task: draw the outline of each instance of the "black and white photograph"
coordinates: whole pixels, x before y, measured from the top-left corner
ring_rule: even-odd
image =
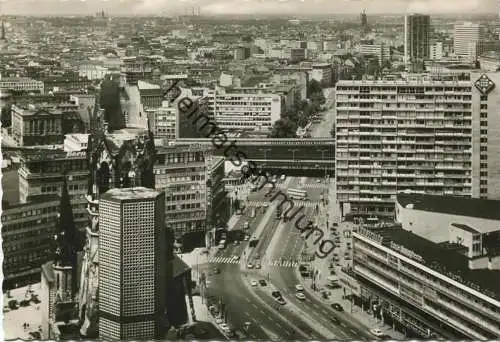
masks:
[[[125,340],[259,341],[500,340],[500,2],[496,0],[0,0],[1,249],[3,305],[0,341],[102,341]]]

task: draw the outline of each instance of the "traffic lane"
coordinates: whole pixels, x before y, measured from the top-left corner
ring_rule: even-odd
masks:
[[[281,320],[278,314],[269,310],[258,301],[251,301],[251,297],[257,293],[252,293],[243,282],[248,281],[248,278],[242,278],[237,265],[224,265],[223,270],[220,277],[214,277],[210,285],[208,294],[220,298],[228,304],[228,317],[231,326],[237,330],[241,330],[247,320],[253,322],[249,337],[261,339],[269,339],[268,334],[263,330],[265,329],[285,339],[296,337],[293,328]]]
[[[305,300],[301,302],[310,314],[319,322],[326,324],[333,325],[337,331],[344,335],[342,338],[349,339],[372,339],[373,337],[366,329],[364,326],[352,321],[345,313],[338,312],[333,309],[327,304],[323,302],[314,294],[310,292],[310,289],[306,289],[303,292],[306,298]],[[282,286],[285,286],[283,291],[287,291],[292,294],[295,290],[290,287],[284,284],[300,284],[301,282],[296,273],[293,269],[282,269],[278,273],[282,280]],[[332,316],[338,319],[339,323],[334,323],[331,319]]]
[[[294,218],[296,220],[288,221],[284,229],[281,238],[284,243],[279,245],[282,247],[274,251],[274,257],[282,258],[295,259],[300,259],[300,253],[304,244],[304,240],[301,235],[302,233],[295,225],[297,217]],[[314,208],[307,207],[301,212],[304,214],[304,218],[300,223],[300,227],[304,226],[307,221],[309,220],[313,221],[315,219],[314,212]]]
[[[287,307],[287,304],[283,305],[277,303],[273,298],[271,294],[271,288],[269,283],[266,289],[256,287],[255,293],[261,300],[265,301],[285,319],[289,324],[294,326],[287,329],[288,336],[282,336],[285,338],[304,338],[296,335],[297,334],[293,328],[294,327],[304,333],[308,338],[313,339],[323,339],[328,337],[322,335],[318,333],[299,317]],[[283,321],[277,322],[275,323],[280,323],[281,326],[286,327]],[[286,302],[289,300],[288,296],[284,298]],[[277,290],[281,290],[278,287]],[[269,313],[269,309],[267,312]]]
[[[279,269],[273,273],[273,281],[287,297],[286,299],[290,301],[299,308],[307,313],[310,318],[322,325],[336,336],[330,336],[327,338],[347,339],[351,339],[356,337],[355,333],[344,327],[340,326],[331,318],[332,313],[327,310],[324,305],[320,306],[316,302],[311,300],[311,297],[308,293],[307,289],[303,292],[306,298],[305,300],[300,300],[295,296],[297,293],[295,286],[300,283],[293,274],[295,273],[294,269]]]
[[[249,338],[264,339],[270,338],[262,328],[263,326],[272,331],[277,329],[259,310],[254,307],[248,298],[250,294],[246,292],[246,288],[236,280],[232,279],[228,285],[228,281],[226,277],[218,277],[218,279],[212,280],[207,290],[207,295],[212,296],[226,304],[227,308],[227,316],[229,325],[233,328]],[[245,323],[249,321],[253,323],[255,319],[259,319],[260,324],[251,324],[249,331],[245,333]],[[225,267],[225,271],[221,274],[229,272],[233,274],[239,270],[233,268],[232,272],[227,270],[231,267]],[[254,320],[250,319],[252,316]]]
[[[272,215],[269,221],[268,221],[256,247],[252,249],[249,256],[249,260],[260,258],[264,255],[271,241],[274,234],[278,228],[280,221],[278,220]]]

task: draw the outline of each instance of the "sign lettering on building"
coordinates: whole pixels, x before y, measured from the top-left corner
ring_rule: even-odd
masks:
[[[393,242],[391,242],[390,246],[393,250],[397,251],[402,254],[421,263],[424,263],[424,259],[419,255],[412,251],[408,249],[403,246],[397,244]]]
[[[478,80],[474,83],[475,87],[480,91],[482,95],[487,95],[495,88],[495,84],[486,74],[482,74]]]

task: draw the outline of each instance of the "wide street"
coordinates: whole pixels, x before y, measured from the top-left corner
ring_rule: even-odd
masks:
[[[373,338],[364,327],[357,325],[333,310],[307,288],[303,292],[306,300],[301,300],[295,297],[297,292],[295,286],[302,282],[298,273],[304,242],[299,230],[294,226],[294,221],[285,222],[276,218],[276,207],[283,199],[277,198],[271,203],[272,196],[265,197],[269,189],[264,189],[249,194],[247,202],[255,205],[248,205],[236,222],[230,229],[228,246],[208,258],[208,264],[199,265],[199,272],[204,272],[208,275],[207,296],[212,296],[224,303],[227,309],[227,321],[237,332],[237,336],[253,339],[277,339],[300,338],[314,339],[327,338],[350,339]],[[287,187],[306,189],[310,200],[303,210],[304,220],[318,221],[315,207],[323,205],[320,199],[324,195],[325,187],[322,180],[303,178],[289,178],[284,182],[279,182],[285,193]],[[231,239],[241,239],[245,234],[258,238],[259,243],[251,249],[246,241],[235,242]],[[278,304],[270,293],[275,290],[280,291],[286,302],[285,306]],[[252,323],[247,332],[244,328],[246,322]],[[265,286],[251,281],[266,281]],[[255,217],[250,217],[251,210],[255,210]],[[246,221],[250,229],[243,230]],[[312,244],[314,240],[313,235],[307,243]]]

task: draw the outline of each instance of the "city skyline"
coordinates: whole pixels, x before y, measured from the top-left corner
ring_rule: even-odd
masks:
[[[368,15],[373,14],[404,14],[416,12],[430,14],[459,14],[463,13],[476,14],[499,13],[500,7],[495,0],[464,0],[448,1],[424,0],[417,1],[409,0],[345,0],[335,3],[324,0],[181,0],[169,2],[158,0],[22,0],[15,1],[2,0],[0,4],[0,10],[1,14],[22,15],[89,15],[101,10],[113,15],[157,15],[172,16],[192,13],[193,8],[198,9],[202,15],[225,15],[229,14],[242,15],[272,15],[279,14],[286,15],[309,14],[357,14],[365,8]]]

